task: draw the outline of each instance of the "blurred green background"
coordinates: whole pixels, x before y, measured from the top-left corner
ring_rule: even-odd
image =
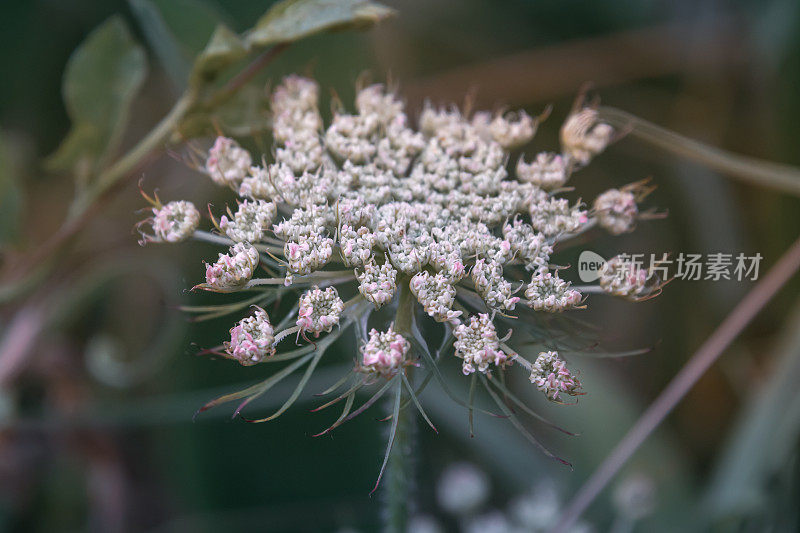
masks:
[[[230,318],[190,324],[175,306],[213,300],[187,291],[200,277],[213,248],[199,243],[139,248],[131,231],[143,206],[133,180],[98,212],[47,286],[67,290],[68,312],[38,338],[31,353],[0,380],[0,528],[10,531],[293,531],[377,530],[380,524],[379,495],[369,497],[382,457],[386,430],[375,414],[360,417],[325,438],[309,437],[330,424],[332,413],[310,414],[311,395],[276,421],[254,425],[231,419],[227,406],[191,418],[204,401],[264,378],[271,370],[193,356],[198,347],[216,346],[227,334]],[[397,83],[414,117],[427,97],[437,104],[462,103],[469,94],[479,108],[521,107],[536,115],[551,102],[555,111],[536,136],[535,148],[557,147],[558,129],[582,83],[591,82],[602,101],[707,143],[752,156],[800,166],[800,5],[793,0],[735,1],[410,0],[390,3],[400,14],[366,33],[348,32],[316,36],[293,45],[261,77],[264,84],[292,71],[315,76],[328,100],[333,92],[349,106],[360,74]],[[798,280],[792,282],[692,391],[622,473],[647,475],[656,486],[655,511],[636,525],[638,531],[795,531],[800,507],[798,448],[800,358]],[[432,387],[423,396],[440,434],[419,427],[416,508],[454,531],[458,521],[438,507],[434,489],[441,472],[455,460],[472,461],[491,476],[491,507],[499,508],[542,480],[552,480],[563,500],[572,495],[640,414],[752,284],[675,281],[655,300],[638,304],[595,297],[583,318],[602,326],[596,338],[612,351],[654,346],[653,352],[627,359],[575,359],[588,393],[576,406],[547,405],[522,385],[520,394],[560,424],[580,434],[572,438],[535,426],[537,436],[574,464],[574,471],[549,461],[504,423],[478,415],[475,439],[469,439],[466,412]],[[40,160],[55,149],[70,127],[59,90],[68,54],[106,17],[121,13],[141,42],[147,42],[129,4],[118,0],[84,1],[33,0],[2,3],[0,114],[6,174],[20,177],[3,183],[3,260],[34,250],[60,227],[74,186],[69,177],[45,172]],[[587,199],[609,188],[652,176],[659,188],[647,202],[669,212],[668,219],[643,223],[634,234],[592,242],[591,248],[604,255],[615,252],[762,253],[764,273],[796,237],[800,226],[798,199],[735,182],[632,139],[623,139],[573,179]],[[163,198],[184,198],[202,205],[217,193],[209,180],[167,155],[149,162],[140,173],[148,190],[158,187]],[[202,44],[211,31],[202,21],[219,17],[239,32],[251,26],[271,1],[207,1],[203,16],[183,11],[188,2],[163,2]],[[143,135],[168,111],[178,94],[149,49],[149,76],[135,105],[125,147]],[[607,490],[585,517],[599,531],[609,531],[618,513]],[[311,387],[315,393],[334,381],[337,367],[348,362],[356,347],[341,344]],[[249,409],[256,414],[280,404],[290,389],[279,387]],[[0,320],[7,333],[23,305],[18,301],[4,307]]]

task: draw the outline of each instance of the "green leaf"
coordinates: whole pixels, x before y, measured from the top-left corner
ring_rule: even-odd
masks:
[[[192,61],[203,49],[219,23],[226,22],[223,14],[205,2],[198,0],[128,0],[132,10],[137,18],[148,42],[158,59],[176,87],[182,89],[187,85],[192,67]]]
[[[365,0],[285,0],[270,8],[268,12],[259,20],[253,29],[246,34],[245,39],[249,46],[262,47],[278,43],[294,41],[319,32],[368,27],[393,14],[394,10],[378,3]]]
[[[208,44],[195,61],[190,78],[190,85],[199,86],[213,81],[220,72],[232,64],[247,56],[247,48],[241,38],[221,23],[214,32]]]
[[[44,162],[49,170],[77,170],[91,177],[103,164],[107,156],[117,148],[126,127],[131,104],[145,78],[147,66],[144,51],[134,40],[121,17],[113,16],[93,31],[73,53],[66,67],[62,90],[67,112],[72,122],[71,129],[58,150]]]
[[[267,110],[268,100],[264,89],[251,84],[243,87],[227,101],[213,109],[199,107],[190,112],[178,126],[178,130],[182,138],[190,139],[207,135],[214,135],[217,129],[221,130],[224,134],[235,137],[261,134],[270,129],[271,123]]]

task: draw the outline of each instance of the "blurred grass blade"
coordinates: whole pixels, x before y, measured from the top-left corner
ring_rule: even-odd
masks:
[[[129,0],[130,7],[136,17],[147,40],[160,63],[176,89],[180,90],[186,85],[191,68],[191,64],[174,35],[170,30],[154,2],[150,0]]]
[[[800,169],[790,166],[757,159],[728,152],[699,142],[615,108],[601,106],[598,111],[601,120],[642,140],[667,151],[686,158],[744,182],[789,193],[795,195],[800,195]]]
[[[275,5],[258,21],[253,29],[245,35],[245,39],[248,45],[261,47],[298,40],[323,31],[331,31],[367,27],[393,14],[394,10],[378,3],[365,0],[286,0]]]
[[[62,87],[64,102],[72,124],[70,131],[55,153],[48,157],[45,164],[50,171],[75,171],[85,179],[94,175],[118,146],[127,125],[130,107],[146,76],[147,65],[144,50],[134,40],[124,20],[118,16],[113,16],[93,31],[71,56],[66,67]]]
[[[775,366],[772,373],[746,405],[729,439],[707,490],[703,515],[717,520],[739,516],[764,509],[769,492],[769,484],[791,460],[792,455],[796,454],[798,438],[800,434],[800,395],[797,390],[800,379],[800,304],[785,325],[782,338],[777,345]]]

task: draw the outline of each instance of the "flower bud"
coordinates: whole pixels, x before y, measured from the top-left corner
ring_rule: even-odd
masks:
[[[249,152],[243,149],[232,139],[219,136],[210,150],[205,165],[205,170],[215,183],[237,189],[239,185],[248,174],[252,161]]]
[[[344,304],[334,287],[328,287],[324,291],[315,286],[301,296],[299,302],[298,317],[296,323],[300,328],[302,332],[311,332],[318,336],[323,332],[330,332],[334,325],[338,325],[342,313],[344,309]]]
[[[263,309],[256,307],[254,315],[244,318],[234,327],[230,330],[231,341],[225,343],[225,350],[230,356],[244,366],[248,366],[256,364],[275,354],[274,340],[274,331],[267,314]]]
[[[369,334],[369,340],[361,347],[362,361],[359,372],[378,374],[384,377],[389,377],[396,373],[405,363],[405,358],[410,348],[410,343],[401,335],[393,330],[391,324],[387,331],[381,332],[373,328]]]
[[[545,352],[541,352],[532,366],[532,371],[530,377],[530,381],[552,401],[558,401],[560,395],[568,395],[573,396],[582,394],[580,391],[581,385],[577,378],[573,376],[567,368],[565,362],[559,358],[557,351],[549,351]]]
[[[212,265],[206,265],[206,283],[209,287],[223,291],[239,289],[245,285],[252,277],[259,263],[259,255],[256,249],[247,243],[238,243],[230,248],[229,254],[219,254],[219,259]]]
[[[455,355],[463,360],[462,367],[463,374],[468,375],[476,371],[483,373],[488,373],[490,363],[503,368],[508,362],[508,357],[500,348],[500,343],[494,326],[488,314],[471,315],[469,323],[462,323],[454,329],[455,343]]]

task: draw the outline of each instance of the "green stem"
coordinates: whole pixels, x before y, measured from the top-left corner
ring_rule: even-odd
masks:
[[[709,146],[615,108],[601,106],[598,110],[601,120],[644,141],[677,155],[694,161],[744,182],[800,196],[800,169],[788,165],[780,164],[732,153],[715,147]]]
[[[87,192],[78,198],[74,204],[70,217],[74,218],[80,216],[96,199],[102,195],[122,178],[129,173],[151,152],[166,142],[180,121],[194,104],[196,100],[196,91],[189,90],[183,94],[170,111],[157,125],[128,152],[113,165],[100,174],[95,182]]]
[[[415,440],[415,423],[412,409],[400,409],[398,416],[395,442],[387,464],[384,480],[383,500],[384,530],[388,533],[406,533],[414,482],[414,467],[413,456]],[[414,298],[410,290],[407,277],[397,279],[400,292],[394,327],[395,331],[410,335]],[[410,380],[412,367],[408,367],[407,374]]]

